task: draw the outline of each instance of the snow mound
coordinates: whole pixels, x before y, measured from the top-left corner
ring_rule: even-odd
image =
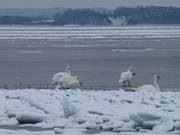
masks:
[[[163,121],[159,124],[153,127],[153,132],[158,132],[159,133],[172,131],[174,127],[174,123],[172,119],[167,118],[160,120]]]
[[[0,121],[0,126],[14,126],[19,124],[19,123],[15,118],[11,118],[9,119],[5,119]]]
[[[62,102],[61,102],[64,114],[65,118],[69,118],[71,116],[75,114],[79,111],[75,106],[71,104],[69,100],[64,96]]]
[[[18,122],[22,124],[30,124],[28,123],[33,124],[44,121],[48,119],[48,117],[44,115],[44,116],[41,114],[39,114],[27,112],[28,113],[20,113],[15,116],[17,117],[15,117]]]

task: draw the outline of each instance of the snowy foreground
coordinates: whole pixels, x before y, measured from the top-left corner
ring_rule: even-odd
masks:
[[[56,91],[54,90],[42,90],[26,89],[24,90],[0,90],[0,135],[52,135],[56,134],[69,135],[84,135],[88,134],[103,135],[157,135],[176,134],[180,134],[180,92],[162,92],[158,93],[142,92],[126,92],[122,90],[101,91],[73,90]]]

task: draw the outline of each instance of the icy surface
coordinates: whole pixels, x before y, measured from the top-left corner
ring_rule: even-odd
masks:
[[[65,96],[64,96],[61,102],[63,111],[64,113],[65,118],[68,118],[73,115],[77,113],[78,111],[78,109],[71,104]]]
[[[178,134],[180,133],[180,92],[161,92],[157,93],[145,92],[126,92],[123,90],[114,90],[104,91],[100,90],[92,91],[75,89],[71,90],[45,90],[25,89],[23,90],[0,90],[0,134],[7,135],[12,134],[25,135],[52,135],[56,134],[69,135],[84,135],[88,134],[103,135],[142,135],[155,135]]]
[[[102,39],[111,38],[115,39],[124,38],[133,38],[131,39],[138,38],[138,39],[145,38],[161,38],[180,37],[180,27],[178,26],[135,26],[123,27],[125,26],[119,27],[107,26],[103,27],[103,26],[97,28],[97,26],[90,26],[84,27],[86,26],[80,27],[82,26],[78,27],[77,26],[73,27],[45,27],[47,26],[41,27],[25,27],[21,26],[17,27],[9,27],[4,26],[0,27],[0,39],[29,39],[60,39],[64,40],[79,39]]]

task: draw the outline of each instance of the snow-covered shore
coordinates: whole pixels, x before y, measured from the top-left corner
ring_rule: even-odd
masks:
[[[106,91],[98,90],[94,91],[80,90],[79,89],[73,90],[37,90],[33,89],[15,90],[2,90],[0,92],[0,134],[5,135],[13,134],[24,135],[52,135],[56,134],[71,135],[83,135],[87,134],[104,135],[137,135],[142,134],[153,135],[176,134],[180,133],[180,92],[161,92],[157,93],[143,92],[126,92],[122,90],[112,90]]]

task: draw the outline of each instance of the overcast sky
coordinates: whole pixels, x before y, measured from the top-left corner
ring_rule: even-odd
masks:
[[[0,8],[43,8],[62,7],[67,7],[76,8],[80,8],[85,7],[83,8],[90,7],[103,7],[111,9],[115,8],[118,6],[132,6],[141,5],[145,6],[150,5],[169,6],[175,6],[180,7],[180,0],[0,0]]]

